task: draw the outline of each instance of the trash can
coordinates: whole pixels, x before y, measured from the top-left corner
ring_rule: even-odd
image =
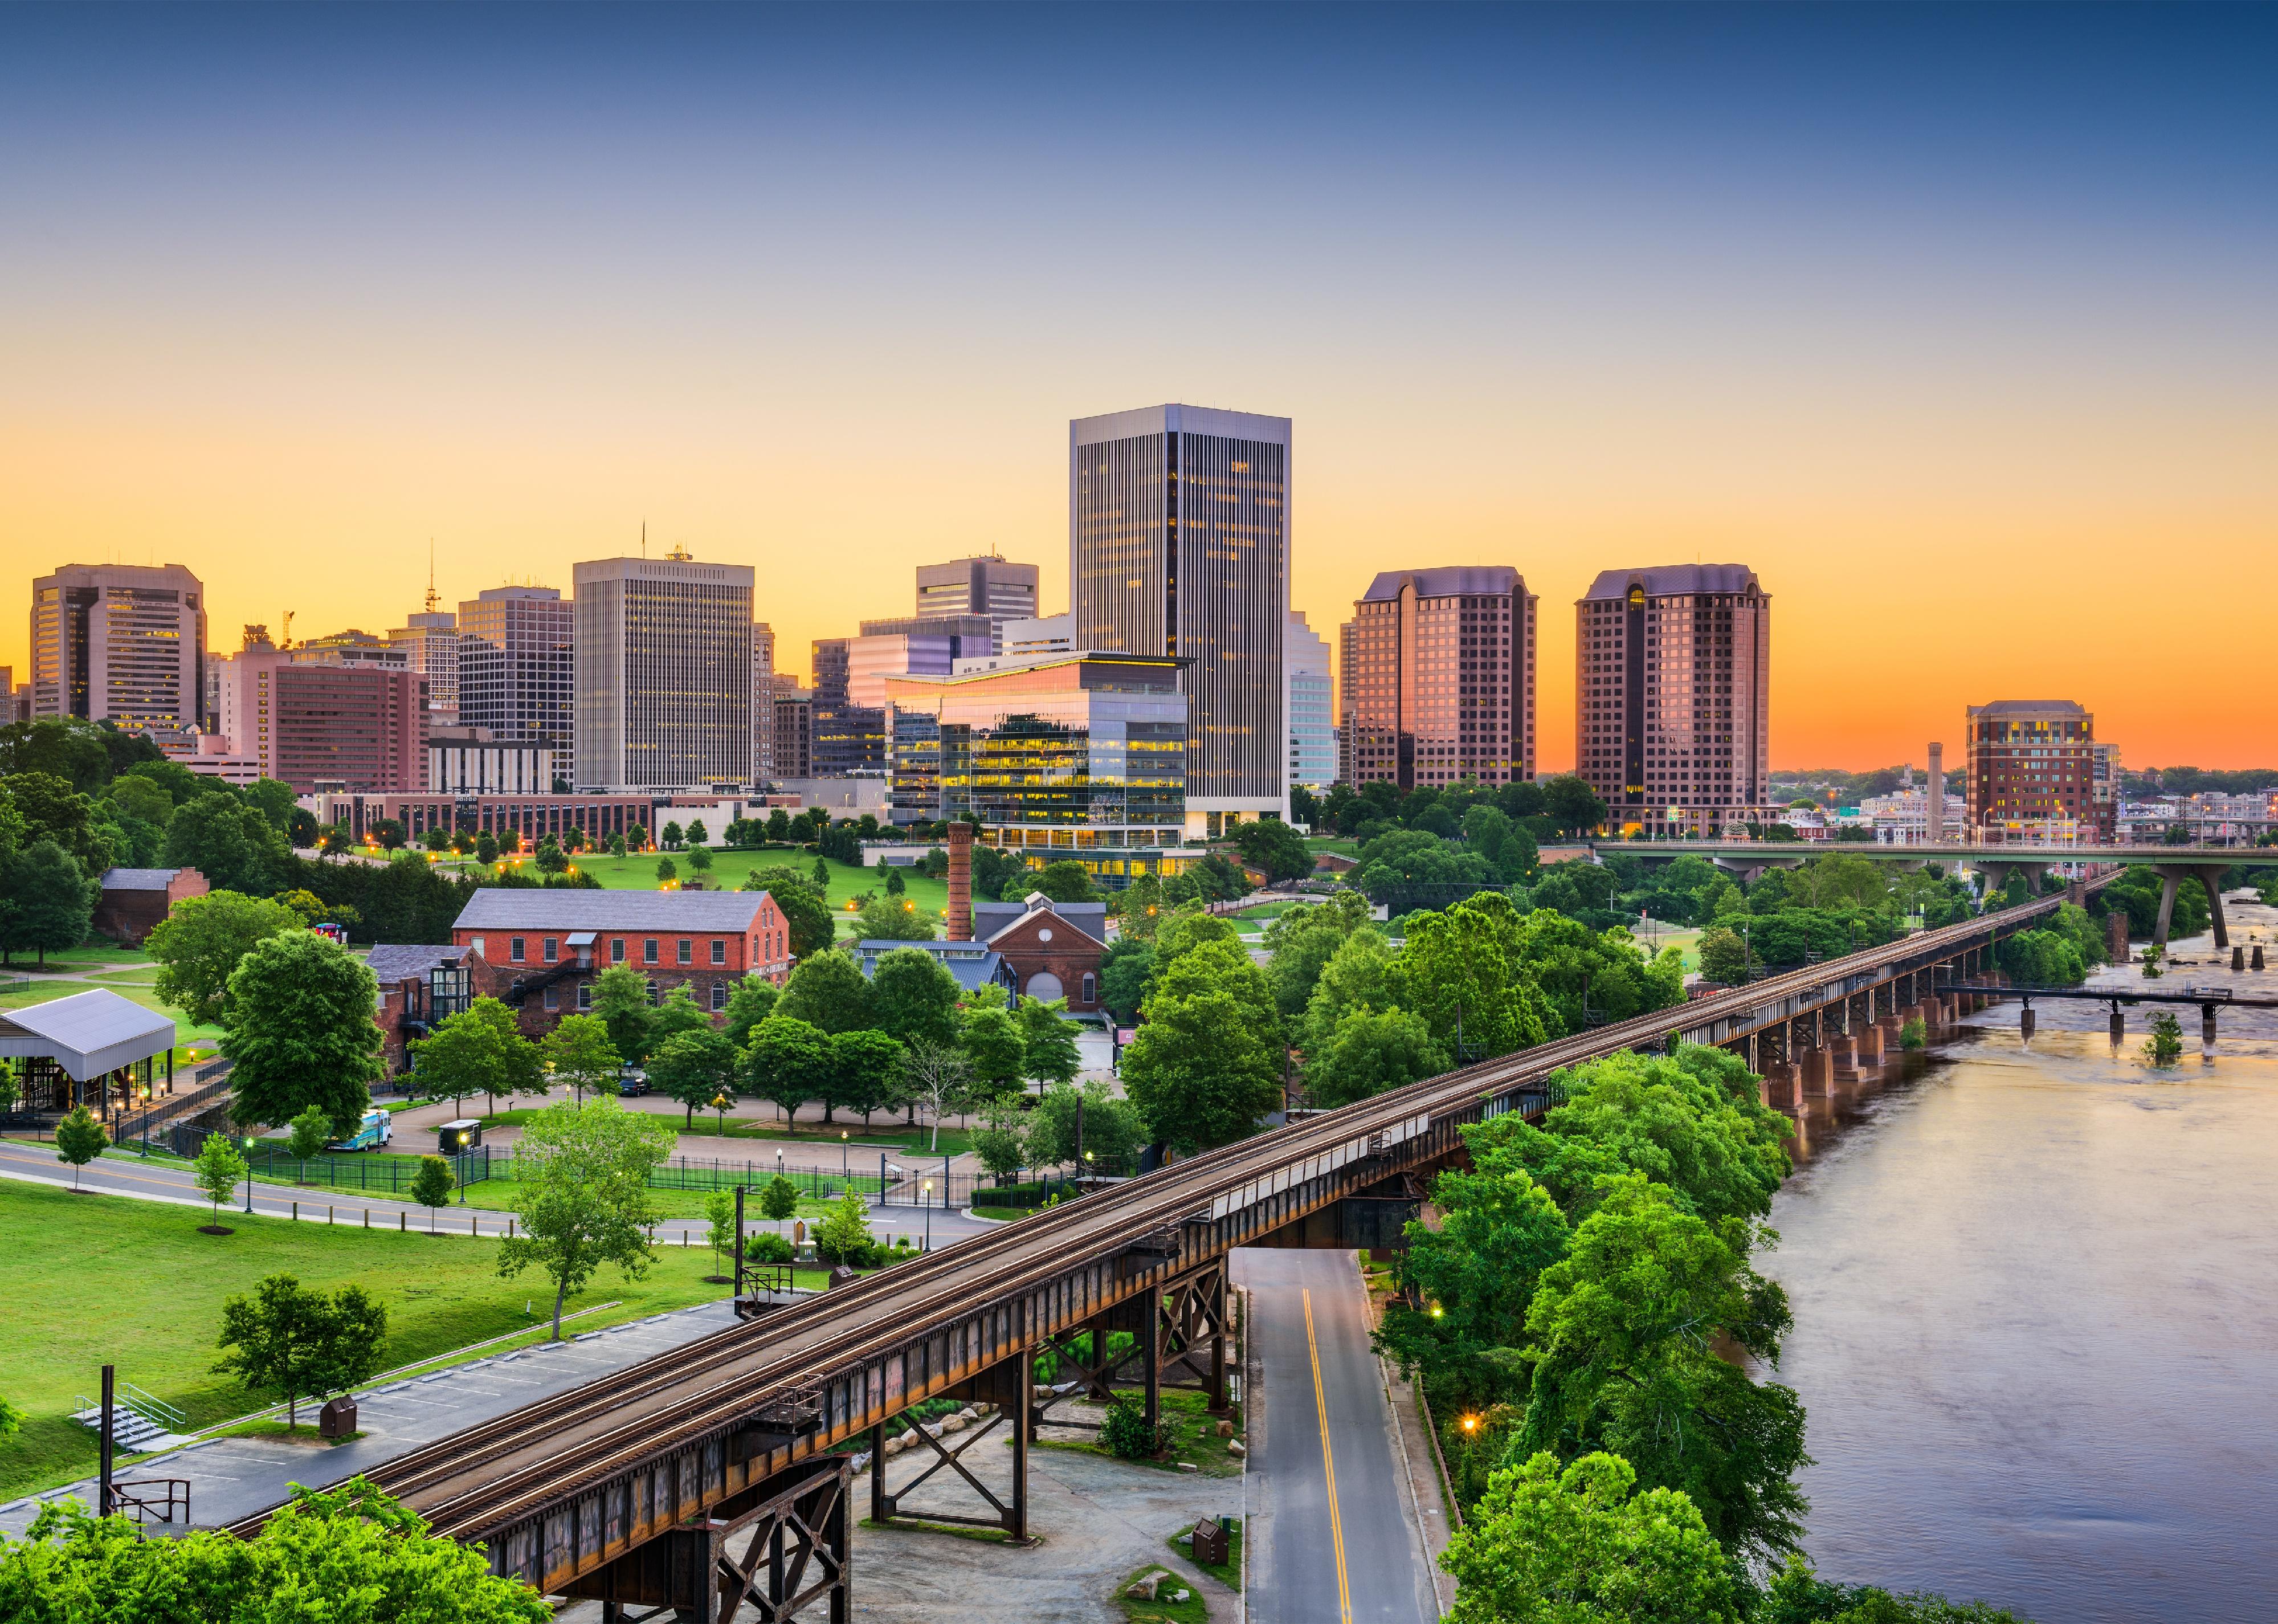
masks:
[[[1192,1527],[1192,1551],[1194,1559],[1198,1564],[1220,1565],[1227,1560],[1229,1542],[1227,1530],[1215,1515],[1207,1515],[1198,1519]]]
[[[328,1400],[320,1410],[318,1423],[319,1436],[325,1438],[339,1439],[353,1436],[357,1430],[358,1407],[352,1397],[345,1395]]]
[[[447,1157],[465,1153],[481,1145],[481,1122],[476,1119],[459,1119],[441,1124],[439,1130],[438,1153]]]

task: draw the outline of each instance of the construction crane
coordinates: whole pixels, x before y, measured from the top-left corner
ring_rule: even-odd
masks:
[[[279,645],[279,650],[289,650],[292,646],[290,632],[294,612],[290,610],[283,612],[282,624],[282,633]]]

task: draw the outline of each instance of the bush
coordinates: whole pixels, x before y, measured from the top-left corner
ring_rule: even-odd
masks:
[[[1151,1429],[1146,1424],[1143,1406],[1128,1399],[1120,1399],[1109,1407],[1101,1428],[1100,1436],[1103,1445],[1118,1459],[1135,1459],[1155,1456],[1168,1445],[1169,1427],[1160,1423]]]
[[[786,1237],[773,1231],[759,1231],[747,1236],[745,1244],[745,1257],[748,1262],[762,1264],[789,1264],[794,1260],[795,1247]]]
[[[1912,1017],[1902,1023],[1898,1038],[1902,1050],[1918,1050],[1926,1046],[1927,1036],[1926,1024],[1923,1017]]]
[[[1020,1209],[1039,1208],[1051,1205],[1056,1196],[1067,1193],[1061,1185],[1037,1183],[991,1188],[977,1188],[972,1192],[971,1206]]]

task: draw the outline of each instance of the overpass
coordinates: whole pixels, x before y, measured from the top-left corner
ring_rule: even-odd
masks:
[[[947,1398],[996,1406],[985,1424],[922,1445],[944,1484],[961,1478],[982,1504],[969,1521],[1026,1542],[1028,1446],[1037,1424],[1067,1392],[1031,1387],[1034,1356],[1059,1347],[1077,1393],[1105,1397],[1119,1383],[1138,1387],[1151,1420],[1164,1385],[1199,1388],[1215,1408],[1227,1405],[1227,1260],[1236,1246],[1395,1246],[1431,1174],[1462,1155],[1461,1127],[1508,1112],[1540,1113],[1558,1069],[1680,1037],[1743,1052],[1765,1075],[1768,1099],[1802,1118],[1835,1069],[1879,1053],[1899,1022],[1917,1015],[1934,1028],[1951,1012],[1937,976],[1984,974],[1993,942],[2052,911],[2053,897],[1503,1056],[1204,1154],[814,1298],[762,1310],[750,1321],[401,1456],[368,1474],[448,1536],[487,1544],[491,1568],[560,1597],[599,1599],[612,1621],[669,1616],[727,1624],[746,1605],[767,1621],[824,1609],[836,1624],[851,1615],[849,1448],[870,1441],[869,1515],[959,1521],[903,1505],[913,1483],[889,1493],[882,1448],[884,1423],[923,1399]],[[955,1458],[993,1431],[1012,1444],[1012,1498],[998,1499]],[[1121,1360],[1075,1360],[1067,1344],[1084,1330],[1134,1332],[1135,1349]],[[232,1525],[241,1536],[257,1531],[267,1513]]]
[[[2164,883],[2153,940],[2165,946],[2178,885],[2188,877],[2202,885],[2210,904],[2216,946],[2230,946],[2219,885],[2221,874],[2233,866],[2255,864],[2254,848],[2065,844],[2001,845],[1888,844],[1857,841],[1770,842],[1748,841],[1606,841],[1592,843],[1600,856],[1618,852],[1657,865],[1687,855],[1701,857],[1750,882],[1766,868],[1796,869],[1814,856],[1834,854],[1916,869],[1932,861],[1951,867],[1969,867],[1985,874],[1992,889],[2004,888],[2012,874],[2022,873],[2036,885],[2050,868],[2062,864],[2150,866]],[[2278,866],[2278,853],[2273,853],[2270,866]]]

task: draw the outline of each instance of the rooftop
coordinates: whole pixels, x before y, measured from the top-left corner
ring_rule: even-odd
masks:
[[[381,944],[371,948],[365,962],[383,985],[424,975],[441,965],[456,963],[465,950],[451,945],[397,945]]]
[[[1509,566],[1454,566],[1410,571],[1387,571],[1376,575],[1362,601],[1396,601],[1404,586],[1412,582],[1418,597],[1474,596],[1506,596],[1524,586],[1517,570]]]
[[[1760,588],[1754,571],[1743,564],[1698,564],[1601,571],[1594,579],[1584,600],[1617,600],[1625,597],[1633,583],[1640,585],[1648,597],[1699,594],[1735,594]]]
[[[102,888],[106,891],[165,891],[180,870],[172,869],[148,869],[112,868],[104,872],[101,879]]]
[[[764,892],[610,891],[607,890],[484,888],[470,900],[455,923],[457,930],[507,929],[554,930],[641,930],[739,932],[748,931],[766,895]]]
[[[83,1082],[136,1061],[168,1053],[174,1042],[174,1021],[106,990],[94,990],[0,1014],[0,1056],[52,1058],[76,1080]]]
[[[1056,903],[1034,892],[1022,903],[975,900],[972,905],[975,931],[982,940],[990,941],[1032,914],[1049,912],[1066,923],[1104,944],[1106,935],[1106,906],[1104,902]]]

